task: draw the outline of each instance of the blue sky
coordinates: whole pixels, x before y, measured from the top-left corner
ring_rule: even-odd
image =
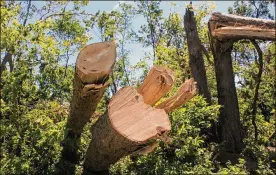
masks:
[[[85,9],[86,11],[90,13],[94,13],[98,11],[98,10],[103,11],[110,11],[115,9],[118,8],[118,4],[123,2],[128,3],[135,3],[131,1],[90,1],[88,5]],[[160,5],[161,9],[163,9],[163,17],[167,17],[171,11],[174,11],[179,13],[182,15],[184,15],[186,5],[189,4],[189,1],[162,1]],[[131,52],[129,56],[131,65],[135,65],[141,59],[144,57],[145,53],[150,54],[148,53],[152,53],[152,49],[151,47],[143,48],[141,44],[136,44],[132,43],[127,45],[126,48],[130,50]],[[235,1],[215,1],[214,3],[217,5],[215,10],[213,11],[218,11],[224,13],[228,13],[228,7],[233,6],[234,2]],[[133,23],[133,27],[135,31],[138,31],[139,27],[145,23],[145,19],[142,17],[137,17]],[[97,42],[100,42],[99,38],[96,36],[100,34],[95,32],[97,32],[96,30],[92,35],[93,39],[89,41],[88,45],[89,44]],[[78,54],[77,52],[75,55],[71,56],[70,61],[69,59],[69,64],[75,64],[76,58]],[[195,1],[194,0],[193,5],[198,5],[204,3],[211,3],[213,2],[207,1]],[[172,2],[176,4],[176,6],[172,6],[170,5]]]
[[[119,3],[129,3],[136,4],[132,1],[90,1],[88,5],[84,9],[89,13],[96,13],[98,10],[103,11],[107,11],[109,12],[117,8]],[[145,53],[150,54],[152,54],[152,49],[151,47],[143,48],[141,44],[137,43],[126,44],[126,49],[130,50],[130,54],[129,57],[131,65],[135,65],[138,61],[144,57]],[[168,17],[169,13],[172,12],[177,12],[181,14],[182,15],[184,15],[186,5],[190,3],[190,1],[162,1],[160,5],[161,9],[163,9],[163,15],[164,17]],[[203,3],[215,3],[216,5],[215,11],[217,12],[228,13],[228,7],[234,6],[233,5],[235,1],[193,1],[193,5],[198,6],[196,5],[201,5]],[[141,17],[136,17],[132,24],[135,31],[138,31],[141,25],[145,24],[146,20],[143,17],[139,16]],[[94,43],[96,42],[100,42],[98,35],[97,30],[93,30],[95,31],[91,33],[93,39],[88,42],[88,44]],[[75,64],[78,53],[75,53],[75,55],[72,55],[69,60],[69,64],[73,65]],[[42,6],[42,5],[41,1],[33,1],[34,5],[38,6]],[[275,12],[275,8],[271,7],[274,12],[271,13],[274,14]],[[177,6],[172,6],[171,3],[175,3],[176,5]],[[151,64],[150,61],[149,64]]]

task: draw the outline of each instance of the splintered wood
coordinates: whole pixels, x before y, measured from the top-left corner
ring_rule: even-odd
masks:
[[[173,84],[174,80],[173,72],[169,69],[161,68],[163,67],[154,66],[150,71],[143,84],[137,89],[133,87],[126,87],[122,88],[114,95],[109,103],[107,112],[101,117],[97,121],[91,128],[92,139],[89,145],[84,163],[84,172],[96,173],[103,172],[107,173],[109,165],[113,164],[126,155],[146,154],[154,150],[154,148],[158,145],[159,139],[169,143],[170,138],[166,135],[171,129],[171,124],[167,113],[180,106],[194,96],[196,92],[195,82],[192,80],[187,81],[180,89],[178,93],[164,104],[159,107],[159,109],[152,106],[169,91]]]
[[[162,109],[156,109],[147,104],[144,103],[143,96],[138,93],[135,87],[126,87],[121,89],[112,98],[108,106],[108,111],[104,116],[100,117],[96,123],[91,128],[92,139],[89,145],[84,163],[84,171],[92,173],[101,172],[107,172],[110,165],[115,163],[121,158],[134,152],[145,146],[150,140],[160,136],[171,129],[171,125],[167,113]]]
[[[214,12],[216,13],[213,13],[210,20],[209,21],[209,25],[211,32],[212,36],[218,39],[253,39],[272,40],[276,40],[275,21],[273,20],[260,19],[247,17],[243,17],[234,15],[230,15],[222,14],[218,12]]]
[[[135,142],[144,142],[160,134],[159,128],[162,128],[164,132],[170,130],[171,128],[170,122],[168,116],[163,109],[156,109],[147,104],[143,103],[143,97],[139,94],[135,88],[131,87],[127,87],[120,90],[113,98],[110,103],[109,108],[109,117],[114,129],[122,135],[128,139]]]
[[[164,109],[167,113],[171,112],[175,109],[186,103],[189,100],[196,95],[197,92],[196,83],[193,79],[188,79],[190,80],[185,81],[185,83],[183,83],[176,94],[165,101],[156,106],[156,108]]]
[[[170,69],[161,67],[159,66],[153,66],[150,71],[148,75],[145,79],[142,85],[138,88],[138,92],[143,96],[144,100],[145,103],[151,105],[155,104],[158,100],[164,96],[171,88],[175,79],[174,76],[173,72]]]

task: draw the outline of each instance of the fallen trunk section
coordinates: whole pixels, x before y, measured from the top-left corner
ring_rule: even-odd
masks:
[[[222,14],[218,12],[214,13],[213,13],[209,22],[214,24],[214,26],[212,26],[212,36],[218,39],[253,39],[270,40],[274,40],[275,42],[276,38],[275,21],[271,20],[253,18],[247,17],[243,17],[234,15],[230,15]]]
[[[95,111],[98,103],[102,97],[105,90],[108,84],[109,75],[112,69],[115,62],[116,54],[116,48],[114,42],[103,42],[92,44],[87,46],[79,53],[76,64],[76,71],[74,79],[73,87],[73,96],[72,101],[70,107],[70,113],[69,117],[67,121],[66,129],[65,138],[63,142],[63,149],[61,157],[61,161],[68,161],[72,163],[77,163],[79,158],[77,153],[78,151],[81,133],[86,123],[88,122]],[[65,171],[69,174],[75,170],[69,171],[66,167],[62,167],[66,169],[60,171],[61,173],[66,174]]]

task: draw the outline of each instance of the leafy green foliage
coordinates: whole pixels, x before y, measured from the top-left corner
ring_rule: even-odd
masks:
[[[160,6],[161,2],[152,2],[140,1],[133,4],[121,3],[117,9],[110,12],[102,11],[91,15],[84,10],[89,1],[73,2],[63,1],[59,2],[53,1],[42,2],[39,8],[32,4],[32,1],[21,2],[9,1],[1,1],[1,79],[0,86],[1,90],[0,143],[0,174],[53,174],[55,166],[59,159],[64,135],[64,129],[68,115],[73,85],[74,67],[69,64],[69,57],[79,52],[91,39],[90,33],[96,30],[100,32],[99,36],[95,35],[100,41],[116,40],[118,59],[111,76],[111,84],[99,105],[92,121],[86,126],[82,134],[80,148],[81,162],[77,166],[76,174],[81,174],[85,153],[91,137],[89,130],[99,115],[104,113],[111,96],[123,86],[139,85],[147,74],[151,63],[170,68],[175,72],[176,82],[171,92],[165,97],[171,96],[183,82],[190,77],[188,51],[186,43],[182,14],[178,12],[171,12],[168,16],[164,16]],[[198,96],[177,110],[170,114],[172,129],[169,134],[171,141],[168,145],[161,141],[158,147],[149,155],[127,156],[109,168],[112,174],[248,174],[245,160],[240,160],[240,163],[235,165],[228,163],[224,166],[220,165],[213,161],[214,154],[223,146],[216,143],[206,143],[205,136],[203,131],[211,127],[211,122],[216,122],[220,106],[217,104],[216,85],[213,61],[213,57],[209,48],[208,30],[207,25],[208,16],[214,9],[214,3],[204,3],[194,7],[199,36],[210,57],[204,57],[208,81],[208,86],[212,95],[212,105],[208,105],[202,97]],[[240,41],[234,44],[233,53],[233,61],[242,125],[244,132],[246,147],[242,154],[251,158],[258,163],[255,173],[260,174],[276,174],[273,154],[267,151],[267,146],[273,146],[272,135],[275,131],[275,62],[276,47],[274,43],[258,41],[264,54],[264,69],[259,91],[256,120],[259,136],[258,141],[254,139],[254,128],[251,121],[252,101],[254,95],[255,81],[258,70],[258,56],[253,45],[248,41]],[[269,11],[270,1],[237,1],[233,8],[229,8],[229,13],[255,17],[272,18]],[[154,56],[146,54],[135,66],[130,64],[131,53],[126,45],[138,42],[153,48]],[[143,17],[146,22],[136,33],[132,24],[136,17]],[[140,77],[135,78],[136,72],[140,73]]]

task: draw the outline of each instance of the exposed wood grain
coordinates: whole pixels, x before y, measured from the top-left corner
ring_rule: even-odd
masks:
[[[254,28],[247,26],[245,27],[223,27],[216,29],[212,32],[212,34],[215,38],[222,39],[234,39],[232,38],[239,39],[253,39],[272,40],[276,40],[276,35],[275,30],[271,29],[266,29]]]
[[[108,106],[108,111],[104,116],[100,117],[96,123],[91,128],[92,139],[88,148],[84,165],[84,171],[92,173],[99,172],[106,172],[109,166],[117,161],[121,158],[145,147],[152,140],[159,138],[172,128],[167,113],[162,109],[156,109],[145,103],[142,95],[140,95],[134,87],[126,87],[119,90],[112,98]],[[152,149],[148,149],[144,152],[155,149],[152,146]]]
[[[142,85],[138,88],[138,92],[142,95],[146,104],[153,105],[165,95],[171,88],[175,80],[173,71],[167,68],[165,68],[158,66],[153,66],[144,81]]]
[[[78,58],[76,64],[76,71],[82,82],[86,84],[87,83],[93,83],[103,81],[103,79],[107,78],[107,77],[111,71],[114,65],[116,56],[116,46],[114,41],[106,41],[108,42],[104,42],[92,44],[87,46],[79,53]]]
[[[186,103],[189,100],[197,94],[196,82],[192,79],[188,79],[190,80],[185,81],[181,86],[175,95],[169,98],[163,102],[156,106],[156,108],[163,109],[168,113],[173,111],[175,109]]]

